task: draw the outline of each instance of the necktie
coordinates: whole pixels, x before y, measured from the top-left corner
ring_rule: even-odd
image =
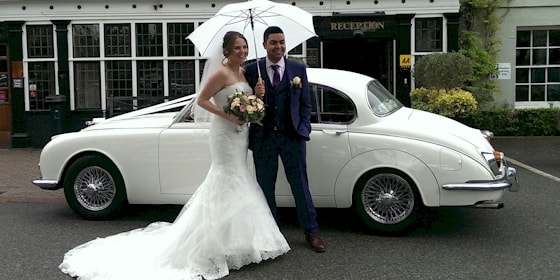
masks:
[[[273,79],[273,83],[274,87],[278,86],[280,83],[280,74],[278,70],[279,70],[279,66],[277,65],[271,65],[272,69],[274,70]]]

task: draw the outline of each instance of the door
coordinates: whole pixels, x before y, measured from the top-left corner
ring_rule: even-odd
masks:
[[[393,39],[381,37],[379,38],[368,38],[361,36],[356,36],[352,38],[328,39],[323,42],[323,51],[324,55],[323,64],[324,68],[340,69],[360,73],[375,78],[391,91],[393,91],[393,71],[394,67],[393,50]]]
[[[8,47],[4,44],[0,44],[0,149],[11,148],[11,125],[12,121],[11,116],[10,95],[9,78],[8,55]]]

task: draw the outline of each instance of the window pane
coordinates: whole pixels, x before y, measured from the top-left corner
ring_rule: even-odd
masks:
[[[543,85],[533,85],[535,86],[531,86],[531,101],[545,101],[545,86]]]
[[[100,63],[96,61],[97,62],[76,62],[74,68],[75,82],[74,86],[75,98],[75,105],[76,109],[97,109],[101,108],[100,85]]]
[[[195,65],[194,61],[185,61],[169,61],[169,96],[175,97],[179,97],[189,95],[195,93]]]
[[[547,45],[547,31],[545,30],[536,30],[534,31],[533,32],[533,42],[532,46],[537,47],[542,47]]]
[[[28,58],[53,58],[54,56],[53,29],[52,25],[32,25],[27,27],[27,42]]]
[[[131,61],[106,61],[106,89],[107,111],[109,111],[109,116],[131,111],[133,110],[132,101],[133,90],[132,83],[132,65]]]
[[[99,57],[99,26],[96,24],[72,25],[72,31],[73,47],[74,57]]]
[[[137,51],[137,55],[146,57],[149,56],[163,56],[162,23],[137,23],[136,26],[136,35]]]
[[[530,47],[530,36],[531,32],[529,31],[518,31],[517,34],[516,46],[519,47]]]
[[[527,83],[529,80],[529,69],[527,68],[520,68],[516,69],[516,82],[519,83]]]
[[[442,51],[442,18],[419,18],[415,20],[415,48],[417,52],[433,52]]]
[[[560,46],[560,30],[550,30],[549,35],[549,46]]]
[[[319,114],[318,119],[318,123],[347,123],[353,120],[355,113],[353,104],[348,100],[348,98],[342,95],[333,89],[321,87],[316,87],[314,90],[317,95],[318,103],[319,106],[318,111]]]
[[[516,64],[519,65],[530,65],[530,50],[528,49],[518,49],[516,52]]]
[[[45,102],[45,97],[51,95],[56,95],[55,86],[55,81],[54,62],[29,62],[29,90],[30,110],[43,110],[48,109]]]
[[[547,96],[547,101],[560,101],[560,84],[555,84],[551,85],[548,85]]]
[[[163,61],[138,61],[137,65],[138,91],[138,104],[139,108],[159,103],[163,100],[164,91],[163,82]]]
[[[194,56],[194,44],[189,40],[185,39],[190,33],[194,31],[194,23],[168,23],[168,56]]]
[[[531,69],[531,82],[534,83],[544,83],[545,81],[545,76],[546,68],[533,68],[535,69]]]
[[[106,24],[104,27],[105,49],[105,55],[108,57],[131,57],[131,43],[130,24]]]
[[[533,49],[533,58],[532,65],[545,65],[547,64],[547,60],[546,59],[547,53],[546,49]]]
[[[560,48],[550,48],[549,51],[549,63],[547,64],[560,64]]]
[[[560,68],[558,67],[548,68],[548,82],[560,82]]]
[[[517,87],[516,85],[516,101],[529,101],[529,86],[524,85],[522,86],[518,85]]]

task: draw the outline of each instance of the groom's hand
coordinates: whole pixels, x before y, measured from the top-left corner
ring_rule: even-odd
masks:
[[[264,82],[260,76],[257,83],[255,86],[254,91],[257,98],[261,98],[264,96],[265,92]]]

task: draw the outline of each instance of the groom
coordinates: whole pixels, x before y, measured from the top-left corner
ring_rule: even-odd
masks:
[[[311,128],[310,122],[311,104],[305,65],[283,58],[286,50],[284,33],[279,27],[271,26],[265,30],[263,45],[267,52],[266,58],[258,60],[263,82],[259,82],[256,62],[246,66],[246,78],[258,97],[262,97],[266,108],[263,126],[251,125],[249,135],[249,148],[252,149],[257,179],[265,195],[272,214],[276,217],[275,187],[278,170],[278,156],[282,161],[286,175],[293,194],[300,224],[304,231],[307,244],[316,252],[323,252],[327,249],[319,234],[319,227],[316,221],[316,213],[309,189],[306,167],[306,143],[309,139]]]

